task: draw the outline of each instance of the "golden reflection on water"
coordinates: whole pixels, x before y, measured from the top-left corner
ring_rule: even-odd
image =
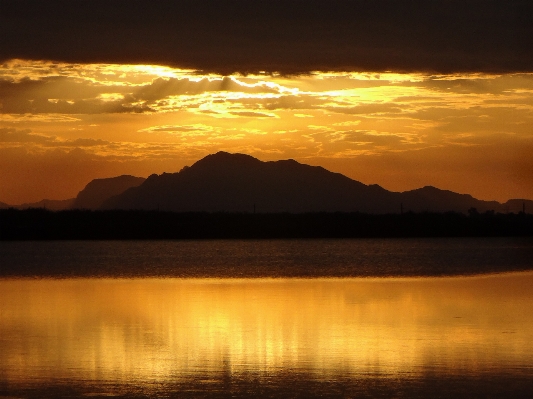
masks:
[[[200,373],[252,373],[265,374],[286,370],[301,370],[325,379],[339,375],[382,375],[388,377],[415,376],[434,371],[451,374],[458,373],[502,372],[508,369],[533,367],[533,272],[478,277],[391,279],[132,279],[0,280],[0,377],[10,383],[61,379],[130,381],[134,380],[175,381]]]

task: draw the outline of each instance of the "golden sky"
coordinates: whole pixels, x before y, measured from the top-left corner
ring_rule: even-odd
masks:
[[[11,204],[51,199],[71,199],[92,179],[128,174],[145,177],[153,173],[175,172],[209,154],[219,151],[246,153],[265,161],[293,158],[300,162],[321,166],[367,184],[378,184],[391,191],[403,191],[429,185],[471,195],[480,199],[504,201],[511,198],[533,198],[533,73],[473,73],[451,74],[347,72],[314,72],[296,75],[269,73],[221,75],[155,65],[79,64],[13,59],[0,64],[0,201]]]

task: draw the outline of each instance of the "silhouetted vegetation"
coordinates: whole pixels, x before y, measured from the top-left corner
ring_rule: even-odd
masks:
[[[315,213],[293,214],[286,213],[266,214],[238,213],[181,213],[150,211],[90,211],[86,210],[52,211],[41,209],[24,210],[8,209],[0,211],[0,239],[5,240],[140,239],[198,239],[233,238],[237,239],[278,238],[341,238],[374,237],[456,237],[533,236],[533,214],[505,214],[490,212],[480,213],[472,210],[468,215],[453,212],[443,213],[412,213],[379,215],[358,213]]]

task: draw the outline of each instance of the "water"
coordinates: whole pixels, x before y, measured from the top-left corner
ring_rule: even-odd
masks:
[[[389,240],[74,242],[0,243],[0,398],[87,397],[457,397],[533,397],[533,261],[531,240],[497,239],[444,240]]]
[[[0,277],[166,277],[350,277],[373,276],[426,276],[461,275],[526,270],[533,269],[533,237],[523,238],[450,238],[428,239],[340,239],[318,240],[282,240],[128,241],[68,241],[0,242]]]

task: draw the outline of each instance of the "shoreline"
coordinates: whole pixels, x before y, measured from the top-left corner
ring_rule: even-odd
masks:
[[[435,212],[392,214],[343,213],[241,213],[209,212],[183,213],[156,211],[117,210],[99,211],[81,210],[53,211],[42,209],[30,209],[24,210],[9,209],[0,211],[0,241],[31,240],[118,240],[199,239],[297,239],[330,238],[399,238],[452,237],[533,237],[533,214],[521,213],[510,213],[506,214],[490,212],[465,214],[454,212],[439,213]]]

